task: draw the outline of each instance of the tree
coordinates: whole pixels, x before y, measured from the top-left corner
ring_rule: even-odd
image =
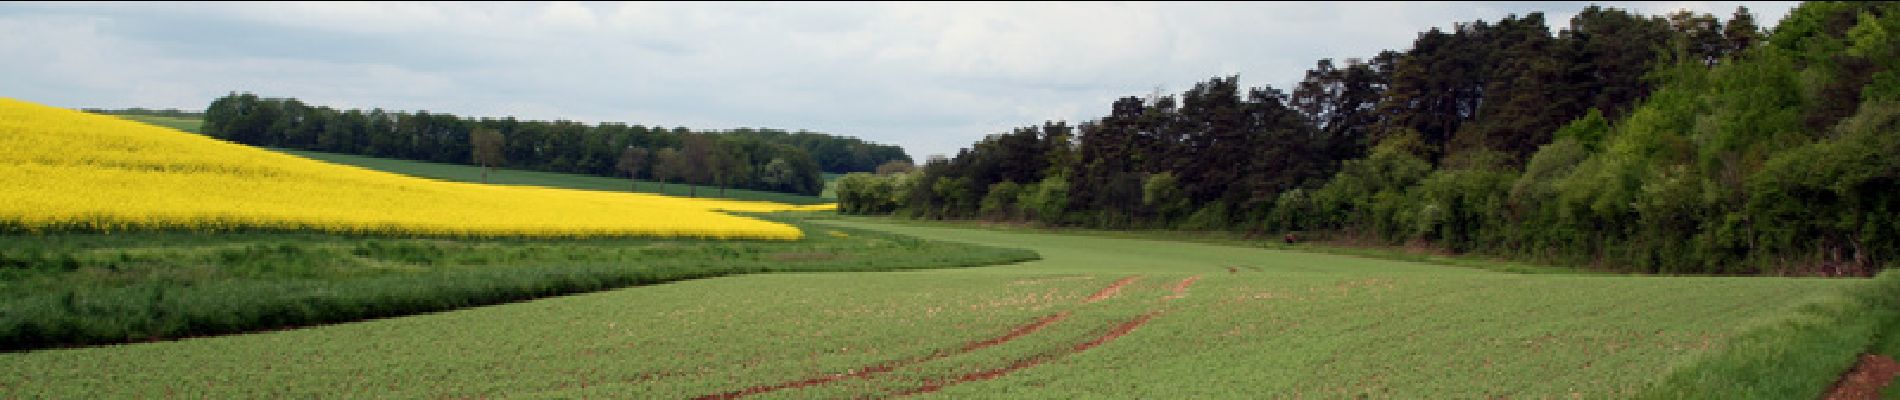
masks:
[[[907,173],[917,169],[908,160],[890,160],[876,167],[875,172],[878,175],[889,175],[899,173]]]
[[[1003,181],[991,185],[984,196],[979,205],[979,211],[984,217],[1001,220],[1008,220],[1013,219],[1020,215],[1018,203],[1024,188],[1022,185],[1009,181]]]
[[[727,187],[735,180],[742,179],[751,174],[750,168],[751,162],[745,148],[749,146],[743,144],[721,141],[719,146],[713,152],[714,157],[710,161],[711,171],[719,187],[719,196],[724,198]]]
[[[490,171],[496,166],[506,162],[502,151],[505,139],[499,132],[487,129],[481,129],[470,135],[471,152],[474,163],[483,167],[483,182],[487,184]]]
[[[649,150],[634,146],[627,146],[621,153],[619,157],[616,169],[627,174],[630,181],[630,191],[637,191],[638,176],[648,164]]]
[[[678,150],[671,148],[664,148],[655,153],[655,161],[651,172],[654,180],[660,184],[659,193],[665,194],[664,187],[668,180],[680,175],[682,170],[687,169]]]
[[[1620,119],[1624,113],[1652,91],[1652,84],[1642,78],[1653,69],[1674,34],[1666,20],[1638,15],[1619,9],[1590,6],[1571,19],[1569,27],[1559,34],[1567,55],[1572,59],[1569,80],[1573,83],[1572,91],[1582,99],[1581,107],[1598,109],[1606,119]]]
[[[673,172],[685,179],[689,185],[689,197],[696,197],[696,189],[698,185],[707,183],[717,177],[716,173],[722,158],[717,150],[717,145],[712,138],[704,135],[688,134],[683,137],[679,154],[682,165]]]
[[[1331,59],[1321,59],[1313,69],[1307,71],[1304,80],[1298,84],[1287,101],[1288,105],[1298,111],[1320,135],[1322,143],[1316,146],[1326,151],[1327,158],[1339,160],[1361,157],[1369,144],[1370,131],[1380,118],[1374,112],[1389,82],[1390,69],[1400,56],[1398,52],[1384,51],[1370,62],[1349,58],[1344,68],[1336,68]]]
[[[1728,23],[1724,28],[1723,34],[1727,45],[1724,51],[1730,56],[1736,55],[1752,47],[1763,39],[1760,27],[1754,22],[1754,17],[1745,6],[1738,6]]]
[[[761,181],[765,183],[774,190],[786,190],[787,187],[795,184],[796,178],[796,172],[793,168],[790,162],[783,158],[774,158],[761,169]]]
[[[1697,14],[1684,9],[1668,16],[1669,25],[1677,33],[1673,45],[1674,55],[1678,61],[1699,63],[1711,67],[1718,63],[1726,54],[1725,50],[1729,47],[1729,39],[1724,36],[1724,29],[1720,20],[1709,14]]]

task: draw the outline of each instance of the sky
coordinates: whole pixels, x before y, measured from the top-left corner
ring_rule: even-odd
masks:
[[[333,107],[442,112],[465,116],[624,123],[705,130],[756,127],[823,132],[901,146],[918,161],[931,154],[950,155],[989,134],[1054,120],[1076,123],[1104,116],[1116,97],[1177,93],[1213,77],[1238,76],[1242,86],[1288,89],[1319,59],[1368,58],[1382,50],[1405,50],[1420,31],[1541,11],[1555,32],[1589,2],[1532,2],[998,3],[391,3],[385,2],[229,3],[0,2],[0,96],[70,108],[174,108],[200,111],[214,98],[236,91]],[[1738,5],[1747,5],[1762,26],[1773,27],[1797,2],[1596,2],[1653,16],[1684,9],[1728,19]]]

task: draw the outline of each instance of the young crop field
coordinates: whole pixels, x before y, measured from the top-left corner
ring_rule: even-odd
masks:
[[[992,267],[876,273],[782,273],[697,280],[429,314],[277,332],[115,346],[0,354],[0,397],[362,397],[883,398],[912,396],[1042,398],[1588,398],[1669,397],[1665,384],[1716,397],[1814,398],[1852,365],[1859,348],[1832,345],[1800,359],[1814,362],[1769,370],[1794,389],[1784,392],[1708,387],[1720,384],[1722,359],[1778,339],[1761,335],[1791,319],[1814,322],[1840,300],[1873,291],[1891,295],[1893,280],[1603,276],[1514,274],[1400,261],[1233,246],[1118,238],[894,225],[866,219],[821,224],[1036,250],[1039,261]],[[1865,340],[1871,327],[1839,330]]]
[[[845,228],[824,228],[789,222],[812,233],[800,241],[727,241],[651,238],[544,239],[523,238],[412,238],[294,233],[207,234],[172,232],[144,232],[108,234],[0,235],[0,336],[0,351],[71,345],[118,343],[250,331],[406,315],[638,285],[739,274],[777,272],[864,271],[979,266],[1035,258],[1029,251],[934,241]]]
[[[9,189],[0,193],[0,232],[28,232],[160,230],[221,231],[270,230],[456,236],[527,236],[550,237],[628,236],[775,239],[798,239],[801,231],[788,225],[729,215],[727,211],[763,212],[824,207],[732,200],[691,199],[645,194],[566,190],[540,187],[481,185],[425,179],[305,159],[117,118],[49,107],[10,99],[0,99],[0,185]]]

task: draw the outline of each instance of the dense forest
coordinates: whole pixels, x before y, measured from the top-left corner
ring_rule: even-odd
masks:
[[[589,125],[571,121],[523,121],[512,118],[466,118],[444,113],[343,110],[305,104],[297,100],[235,93],[214,100],[204,113],[203,131],[210,136],[245,144],[415,160],[633,178],[646,180],[819,195],[824,185],[821,172],[843,173],[872,170],[887,162],[909,163],[911,158],[896,146],[866,143],[858,139],[814,133],[745,128],[721,132],[696,132],[683,127],[668,128],[612,123]],[[492,152],[478,152],[483,142],[494,143]]]
[[[1554,34],[1540,13],[1421,32],[1409,50],[1383,52],[1366,59],[1320,60],[1289,93],[1270,87],[1241,90],[1234,77],[1215,77],[1176,96],[1127,97],[1113,102],[1106,116],[1076,125],[1048,122],[990,136],[950,158],[933,158],[913,172],[847,175],[838,185],[842,212],[947,219],[981,218],[1103,228],[1235,230],[1279,237],[1282,232],[1337,242],[1412,246],[1614,270],[1658,273],[1867,275],[1900,259],[1900,60],[1900,2],[1810,2],[1797,7],[1773,30],[1762,30],[1744,7],[1727,19],[1685,12],[1656,17],[1591,5]]]

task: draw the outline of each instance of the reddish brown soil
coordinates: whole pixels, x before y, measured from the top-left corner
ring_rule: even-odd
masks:
[[[919,387],[894,393],[895,396],[905,396],[939,391],[945,387],[969,382],[995,379],[1020,370],[1028,368],[1069,355],[1076,354],[1112,341],[1129,333],[1161,313],[1158,311],[1145,314],[1118,325],[1103,335],[1086,342],[1079,343],[1070,350],[1056,353],[1048,353],[1016,361],[1006,366],[962,375],[950,380],[931,382]]]
[[[1823,399],[1830,400],[1847,400],[1878,399],[1882,389],[1891,383],[1900,371],[1900,362],[1886,355],[1866,354],[1861,356],[1857,365],[1839,380]]]
[[[861,378],[892,371],[899,368],[1006,343],[1039,330],[1049,325],[1067,318],[1071,313],[1065,312],[1046,316],[1028,324],[1020,326],[1000,336],[969,343],[953,351],[937,351],[927,356],[889,361],[857,368],[846,373],[824,375],[770,385],[755,386],[724,393],[699,396],[695,400],[728,400],[786,389],[800,388],[830,383],[851,378]]]
[[[1190,277],[1176,283],[1172,288],[1173,295],[1163,298],[1169,300],[1176,299],[1184,297],[1187,289],[1195,282],[1202,277],[1196,274],[1196,276]]]
[[[1143,325],[1161,313],[1160,311],[1154,311],[1142,315],[1115,327],[1103,335],[1093,340],[1079,344],[1074,347],[1074,352],[1080,352],[1112,341],[1129,333]]]
[[[1049,325],[1067,318],[1071,314],[1067,311],[1046,316],[1030,324],[1021,326],[1003,335],[989,339],[970,343],[964,346],[961,351],[968,352],[1005,343],[1010,341],[1035,332]]]
[[[1113,283],[1087,298],[1083,303],[1091,303],[1111,298],[1118,294],[1124,286],[1131,284],[1141,278],[1140,276],[1129,276]]]

